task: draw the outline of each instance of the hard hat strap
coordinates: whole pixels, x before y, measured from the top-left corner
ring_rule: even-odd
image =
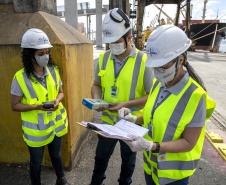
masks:
[[[177,58],[176,65],[176,71],[175,76],[177,72],[181,65],[179,67],[181,56],[180,54]]]
[[[130,25],[130,22],[128,18],[125,14],[121,9],[118,9],[117,11],[125,21],[126,23],[125,22],[125,26],[126,30]]]
[[[111,10],[110,15],[110,16],[112,20],[118,23],[120,23],[124,20],[125,20],[125,25],[124,25],[126,29],[130,26],[130,22],[128,18],[125,14],[121,9],[118,9],[117,12],[120,16],[121,14],[121,18],[122,16],[123,20],[120,21],[114,18],[111,13],[113,12]]]
[[[126,45],[126,49],[127,48],[127,44],[128,45],[126,36],[124,35],[123,37],[125,41]]]
[[[110,11],[110,16],[112,20],[118,23],[121,23],[123,20],[120,21],[116,19],[112,16],[111,12]]]

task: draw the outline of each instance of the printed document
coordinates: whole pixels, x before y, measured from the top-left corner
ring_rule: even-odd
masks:
[[[93,130],[96,130],[104,135],[120,139],[128,139],[133,140],[127,136],[129,135],[127,134],[137,135],[143,137],[148,131],[148,129],[130,122],[123,119],[122,118],[119,122],[114,125],[106,124],[100,124],[89,122],[81,122],[82,124],[86,126],[91,125]]]

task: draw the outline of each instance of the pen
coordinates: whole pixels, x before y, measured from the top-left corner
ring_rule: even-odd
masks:
[[[131,109],[130,113],[131,113],[137,108],[135,107]],[[129,114],[128,112],[127,114],[123,115],[125,116]]]
[[[131,113],[137,108],[135,107],[131,109]]]

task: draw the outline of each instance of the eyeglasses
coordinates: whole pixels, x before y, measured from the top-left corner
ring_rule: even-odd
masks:
[[[178,58],[176,58],[174,59],[165,65],[161,67],[156,67],[152,69],[154,69],[161,73],[164,73],[166,69],[170,68],[176,61],[177,63]],[[172,62],[174,63],[171,63]]]

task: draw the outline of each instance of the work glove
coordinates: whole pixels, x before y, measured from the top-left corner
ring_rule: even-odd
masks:
[[[133,123],[136,123],[137,117],[131,114],[131,113],[130,109],[126,108],[122,108],[118,111],[119,115],[119,118],[126,120]]]
[[[134,135],[128,135],[129,138],[133,139],[133,141],[123,140],[130,148],[133,152],[145,150],[146,151],[151,151],[153,144],[153,142],[151,141],[149,141],[140,136]]]

